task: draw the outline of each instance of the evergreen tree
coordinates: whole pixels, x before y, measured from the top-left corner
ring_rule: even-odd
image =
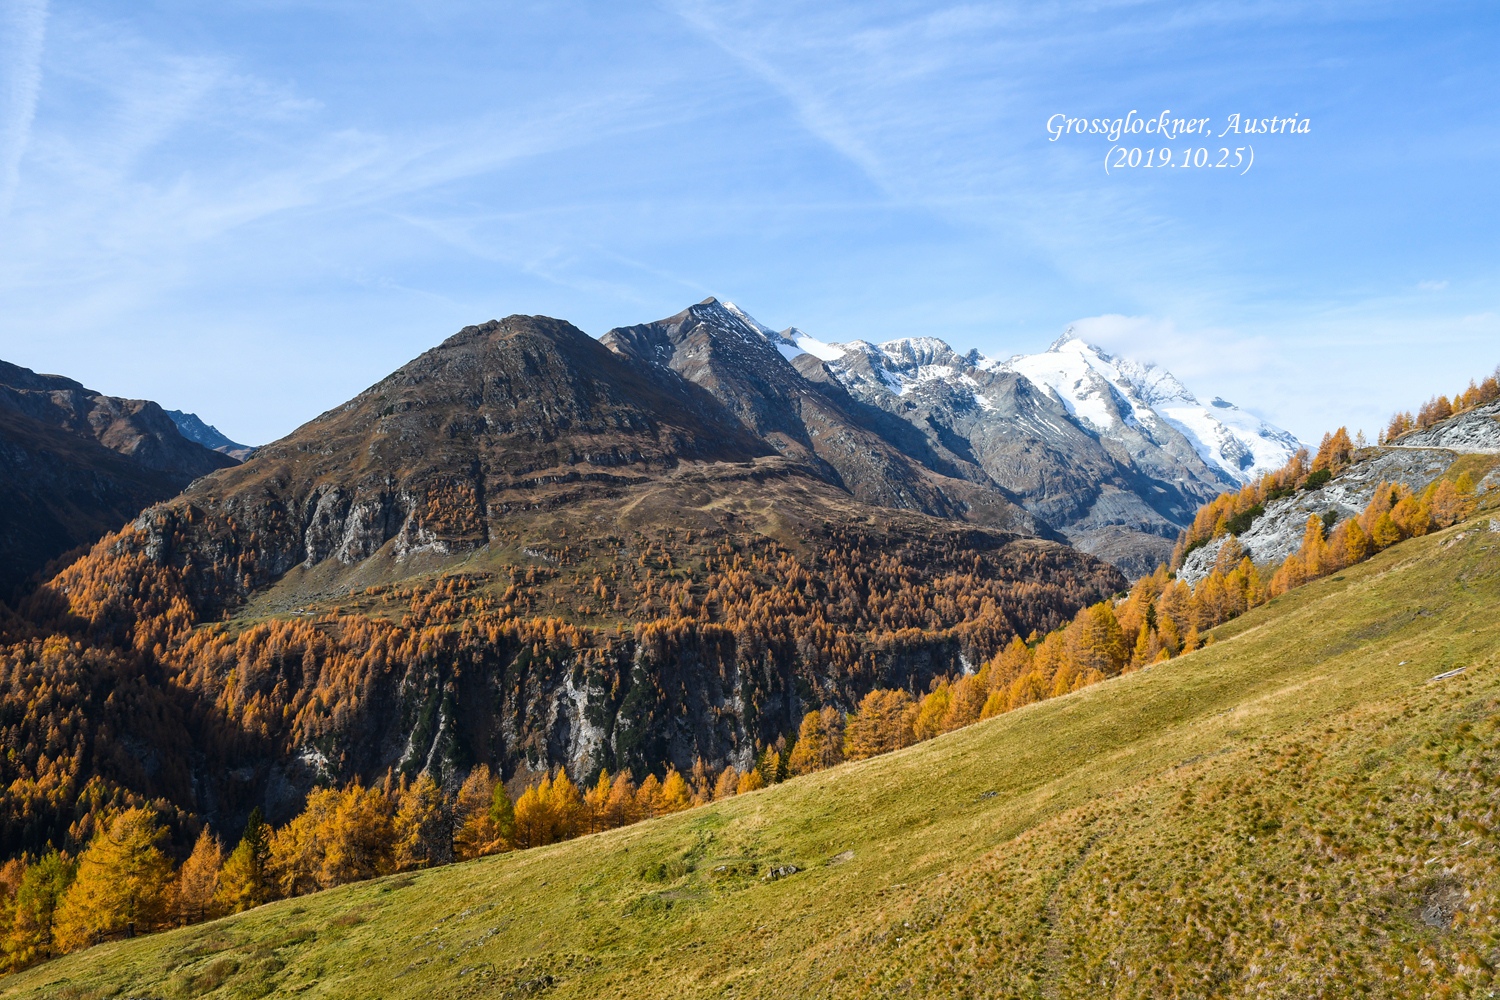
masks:
[[[503,782],[497,780],[492,797],[489,815],[495,829],[498,842],[504,850],[516,847],[516,823],[514,806]]]
[[[55,920],[60,902],[75,878],[77,864],[54,849],[26,867],[10,909],[12,915],[10,927],[3,941],[8,968],[15,970],[52,957],[60,952],[54,933]]]

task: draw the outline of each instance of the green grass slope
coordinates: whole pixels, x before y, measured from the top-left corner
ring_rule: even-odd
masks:
[[[97,947],[0,981],[2,997],[748,997],[839,996],[1198,997],[1491,996],[1500,940],[1500,837],[1495,828],[1500,792],[1500,537],[1486,518],[1389,549],[1373,560],[1295,591],[1219,630],[1217,644],[1195,654],[982,723],[898,753],[834,769],[700,809],[555,846],[350,886],[174,932]],[[780,865],[802,869],[772,880]]]

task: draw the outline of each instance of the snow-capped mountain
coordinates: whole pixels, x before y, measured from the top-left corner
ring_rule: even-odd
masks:
[[[904,338],[876,345],[861,340],[843,344],[821,342],[794,328],[776,334],[755,323],[790,361],[803,352],[830,364],[842,383],[865,389],[871,382],[860,372],[867,368],[892,392],[901,397],[935,380],[961,392],[967,390],[981,409],[995,409],[980,387],[981,373],[1005,371],[1017,373],[1058,400],[1078,424],[1106,437],[1128,439],[1140,434],[1152,439],[1158,447],[1172,447],[1171,435],[1160,432],[1163,423],[1188,440],[1198,457],[1241,484],[1281,467],[1302,444],[1295,436],[1217,396],[1206,406],[1169,371],[1158,365],[1113,356],[1077,337],[1070,329],[1043,353],[993,360],[973,350],[960,356],[944,341],[931,337]]]
[[[1292,435],[1216,396],[1206,407],[1167,370],[1153,363],[1145,364],[1112,356],[1078,338],[1070,329],[1043,354],[1015,356],[1000,365],[1052,390],[1075,417],[1105,436],[1119,435],[1121,422],[1149,434],[1163,421],[1189,440],[1198,456],[1243,484],[1281,467],[1302,444]]]
[[[1282,464],[1299,445],[1293,436],[1217,398],[1206,406],[1164,368],[1112,356],[1067,333],[1043,353],[993,360],[973,351],[961,354],[936,337],[912,337],[882,343],[821,341],[794,327],[776,332],[733,304],[710,299],[664,321],[611,331],[603,341],[614,349],[667,367],[714,394],[783,455],[824,465],[833,481],[863,497],[969,520],[1020,506],[1046,528],[1134,573],[1148,572],[1169,553],[1176,536],[1203,502]]]

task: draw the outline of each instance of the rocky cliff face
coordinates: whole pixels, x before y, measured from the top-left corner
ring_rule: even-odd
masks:
[[[1301,491],[1268,504],[1265,510],[1237,540],[1256,564],[1279,564],[1299,548],[1309,516],[1332,514],[1336,522],[1359,514],[1367,507],[1381,481],[1404,484],[1418,494],[1450,468],[1461,454],[1500,454],[1500,402],[1464,412],[1429,428],[1406,435],[1392,446],[1360,449],[1351,465],[1320,488]],[[1191,585],[1210,574],[1227,538],[1215,544],[1206,545],[1190,553],[1177,574]],[[1495,468],[1477,482],[1479,490],[1500,486],[1500,467]]]
[[[1398,448],[1439,448],[1471,453],[1500,453],[1500,403],[1490,403],[1459,414],[1429,428],[1408,433],[1392,444]]]

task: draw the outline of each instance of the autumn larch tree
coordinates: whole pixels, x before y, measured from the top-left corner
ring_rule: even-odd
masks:
[[[189,857],[180,868],[172,889],[170,913],[172,922],[182,924],[201,922],[217,915],[215,901],[223,858],[223,847],[206,826],[201,832]]]
[[[55,932],[59,948],[69,951],[92,944],[105,937],[122,933],[128,936],[156,927],[165,917],[173,866],[160,847],[166,836],[153,811],[136,806],[102,825],[79,859],[77,875],[57,909]]]
[[[796,743],[792,751],[788,765],[792,774],[801,775],[836,765],[843,760],[845,716],[834,707],[826,707],[819,711],[809,712],[804,716]]]
[[[400,788],[394,824],[394,835],[396,839],[395,861],[398,869],[423,868],[452,861],[453,823],[442,791],[429,773],[424,771],[412,782]]]

